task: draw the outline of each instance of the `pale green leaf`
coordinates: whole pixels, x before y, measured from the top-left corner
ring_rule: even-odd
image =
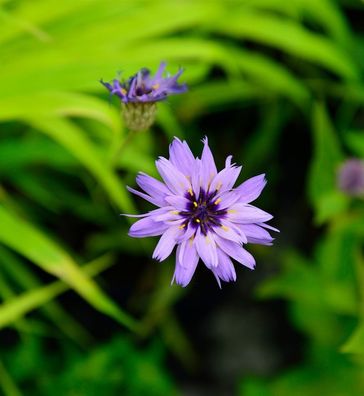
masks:
[[[326,37],[309,31],[298,23],[287,19],[261,12],[256,12],[247,10],[243,12],[231,12],[213,23],[211,29],[216,30],[224,34],[255,41],[267,45],[275,47],[283,51],[316,64],[322,66],[344,78],[349,79],[358,79],[359,72],[356,65],[346,52]]]
[[[348,353],[363,354],[364,352],[364,324],[363,322],[359,324],[354,332],[350,337],[343,345],[341,348],[342,351]]]
[[[40,306],[40,308],[48,318],[54,322],[58,328],[77,343],[84,346],[91,341],[91,335],[59,304],[55,301],[50,301],[47,303]],[[11,251],[6,249],[2,246],[0,246],[0,260],[1,266],[14,281],[26,290],[35,289],[41,286],[40,282],[32,271],[28,269],[24,262],[20,260],[20,257],[16,257]]]
[[[76,291],[98,310],[112,317],[122,324],[130,328],[135,325],[132,319],[125,313],[111,300],[104,293],[92,279],[87,276],[71,257],[69,254],[43,233],[20,217],[6,209],[3,205],[0,205],[0,242],[4,244],[30,260],[47,272],[61,279]]]
[[[87,137],[83,130],[74,123],[65,119],[57,118],[37,119],[28,120],[35,128],[51,137],[64,147],[90,171],[102,186],[116,206],[125,213],[132,213],[134,209],[130,196],[127,192],[126,188],[120,183],[116,175],[112,169],[101,156],[99,152],[91,141]]]
[[[59,295],[69,289],[67,283],[60,281],[56,281],[48,285],[34,288],[0,305],[0,329],[5,327],[21,318],[32,310],[45,306],[45,304],[49,303]],[[94,276],[106,269],[111,265],[110,260],[105,256],[86,265],[82,270],[90,277]]]

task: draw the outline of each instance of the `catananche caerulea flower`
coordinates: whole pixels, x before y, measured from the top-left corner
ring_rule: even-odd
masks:
[[[143,217],[132,225],[129,232],[130,236],[139,238],[151,236],[161,236],[152,256],[161,262],[168,257],[176,246],[176,262],[173,280],[180,285],[185,286],[190,282],[200,258],[213,273],[220,286],[220,279],[227,282],[237,280],[232,259],[253,270],[255,266],[255,259],[243,246],[248,243],[271,245],[273,240],[267,229],[279,231],[265,223],[272,218],[270,214],[250,204],[259,196],[266,183],[264,174],[250,178],[237,187],[233,188],[242,168],[232,163],[232,155],[226,159],[225,168],[218,172],[207,139],[203,140],[204,145],[201,158],[195,158],[186,142],[175,138],[169,147],[169,159],[161,157],[156,161],[156,167],[164,182],[162,182],[144,173],[139,173],[136,180],[138,185],[145,192],[141,192],[129,187],[130,191],[157,206],[158,208],[138,217]]]
[[[150,77],[150,71],[143,67],[139,72],[124,82],[120,82],[119,79],[114,79],[111,83],[103,82],[101,79],[101,83],[110,91],[110,93],[119,97],[123,103],[136,103],[155,102],[163,100],[169,95],[174,94],[178,94],[186,92],[187,88],[185,84],[180,85],[176,82],[183,71],[183,69],[181,69],[173,76],[162,77],[166,67],[166,62],[161,62],[159,68],[154,77]]]
[[[338,174],[338,181],[337,179],[339,189],[348,195],[355,196],[364,196],[364,160],[354,158],[346,160],[340,167]]]
[[[187,88],[186,84],[178,84],[177,80],[184,70],[180,69],[174,76],[163,76],[166,66],[165,62],[162,61],[154,77],[150,76],[150,71],[143,67],[139,72],[127,80],[122,82],[115,78],[111,83],[102,81],[100,82],[109,90],[112,95],[118,96],[123,104],[123,113],[125,122],[129,129],[134,130],[143,130],[148,128],[154,122],[156,110],[156,102],[166,99],[169,95],[182,93],[186,92]]]

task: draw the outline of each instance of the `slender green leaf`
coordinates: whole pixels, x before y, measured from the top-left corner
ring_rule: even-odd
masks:
[[[4,396],[21,396],[23,395],[18,388],[16,384],[13,380],[11,376],[6,369],[3,364],[1,360],[0,363],[0,385],[4,393]]]
[[[70,338],[80,345],[86,346],[86,344],[91,342],[91,335],[59,304],[55,301],[51,301],[43,305],[40,308],[48,318],[54,322],[58,328],[64,332]],[[1,246],[0,247],[0,258],[1,266],[15,282],[25,289],[28,290],[39,288],[41,284],[31,270],[26,267],[22,261],[8,250]]]
[[[350,148],[355,154],[356,155],[364,159],[364,131],[362,130],[360,131],[351,131],[347,132],[344,136],[344,138],[347,144]]]
[[[100,155],[92,143],[87,137],[81,128],[77,127],[74,123],[65,119],[57,118],[50,118],[46,119],[30,120],[31,124],[40,131],[50,136],[72,153],[95,177],[106,191],[113,202],[124,212],[133,212],[134,208],[129,195],[126,191],[126,188],[122,186],[113,170],[109,166],[105,166],[105,162]]]
[[[356,353],[364,354],[364,322],[363,322],[358,325],[358,326],[354,332],[341,348],[342,351],[348,353],[353,353],[358,354]]]
[[[179,104],[178,111],[181,118],[190,119],[201,113],[214,110],[223,110],[224,106],[233,104],[240,106],[247,101],[250,100],[266,99],[268,97],[267,92],[258,89],[254,86],[241,80],[231,80],[227,81],[218,81],[199,86],[192,91],[185,95],[184,100]]]
[[[322,104],[316,104],[313,109],[313,128],[314,152],[309,173],[308,186],[309,197],[316,209],[316,220],[328,219],[327,213],[321,212],[326,210],[321,201],[329,194],[333,193],[336,189],[336,178],[337,168],[343,158],[339,142],[325,108]],[[332,209],[329,214],[335,214],[341,207]],[[339,200],[338,204],[341,206],[342,204]]]
[[[115,108],[111,106],[105,101],[86,95],[73,93],[59,92],[42,92],[40,93],[31,95],[31,101],[29,95],[23,94],[0,100],[0,120],[4,121],[17,119],[24,120],[31,118],[63,117],[68,116],[87,117],[102,122],[114,131],[119,131],[121,127],[120,114]]]
[[[252,40],[271,46],[275,47],[298,57],[302,58],[322,66],[344,78],[349,79],[357,79],[359,74],[357,67],[349,55],[332,41],[322,35],[310,32],[298,23],[262,12],[252,12],[247,10],[239,13],[234,11],[214,22],[211,28],[225,34]]]
[[[88,277],[66,252],[53,241],[39,230],[14,213],[11,212],[1,205],[0,210],[0,242],[13,249],[33,262],[47,272],[63,280],[89,302],[94,307],[104,313],[112,317],[120,323],[130,328],[134,327],[134,321],[125,313],[111,300],[104,293],[93,280]]]
[[[33,310],[41,307],[50,302],[59,295],[69,289],[69,285],[67,283],[60,281],[56,281],[48,285],[35,288],[24,293],[11,300],[4,302],[0,307],[0,329],[7,326]],[[111,266],[110,259],[106,256],[98,259],[86,265],[83,269],[90,277],[94,276]]]

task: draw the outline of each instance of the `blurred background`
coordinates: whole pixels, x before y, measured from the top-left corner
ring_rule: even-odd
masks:
[[[364,395],[364,260],[363,253],[364,219],[363,194],[354,196],[337,188],[338,168],[349,158],[364,158],[364,3],[356,0],[265,0],[217,1],[19,0],[0,0],[0,394],[7,396],[180,395],[297,396],[324,395],[339,396]],[[265,172],[269,183],[256,204],[276,217],[270,223],[281,230],[273,247],[248,245],[258,262],[255,272],[236,264],[238,280],[219,289],[211,273],[201,264],[187,289],[169,285],[174,269],[174,258],[160,264],[150,258],[157,239],[136,240],[126,236],[131,222],[118,214],[150,211],[150,205],[126,192],[126,185],[134,186],[138,170],[157,176],[153,161],[160,155],[166,156],[173,135],[187,140],[196,155],[200,155],[202,136],[207,135],[219,168],[230,153],[243,168],[241,180]],[[130,137],[121,119],[119,100],[110,97],[98,80],[111,80],[120,72],[125,79],[144,66],[155,72],[161,60],[167,61],[171,75],[181,66],[185,69],[179,81],[188,83],[189,92],[159,104],[156,124],[148,131]]]

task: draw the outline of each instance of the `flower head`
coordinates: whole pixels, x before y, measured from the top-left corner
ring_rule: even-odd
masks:
[[[364,161],[359,159],[352,158],[344,162],[339,169],[338,176],[338,181],[337,179],[339,189],[345,193],[352,196],[364,196]]]
[[[123,103],[135,103],[156,102],[166,99],[168,95],[174,94],[178,94],[186,92],[187,88],[186,84],[178,85],[177,80],[184,70],[181,69],[173,76],[162,77],[166,67],[166,62],[161,62],[158,70],[154,77],[151,77],[149,69],[143,68],[137,73],[126,81],[120,82],[119,79],[115,79],[110,83],[101,81],[102,84],[109,90],[111,94],[119,97]]]
[[[180,69],[174,76],[170,76],[162,77],[166,66],[166,62],[161,62],[158,70],[154,77],[150,77],[150,71],[143,67],[139,72],[125,81],[120,81],[116,79],[109,83],[101,80],[100,82],[109,90],[111,94],[119,97],[122,103],[122,112],[125,124],[131,131],[140,131],[148,129],[155,121],[157,107],[156,102],[164,100],[170,95],[186,92],[187,88],[186,84],[178,85],[177,80],[184,70]]]
[[[213,273],[220,286],[220,279],[227,282],[236,280],[236,273],[231,258],[251,269],[255,268],[255,259],[243,246],[248,243],[271,245],[273,240],[267,229],[278,231],[265,223],[273,217],[269,214],[249,204],[259,196],[266,183],[264,174],[249,179],[237,187],[233,188],[242,168],[231,163],[232,155],[226,159],[225,168],[218,172],[207,139],[203,139],[204,147],[200,158],[195,158],[186,142],[175,138],[169,148],[170,159],[160,157],[156,162],[156,166],[164,182],[162,182],[144,173],[139,173],[136,180],[143,192],[128,188],[133,193],[159,207],[139,217],[143,218],[131,226],[129,235],[136,238],[162,235],[153,253],[153,258],[162,261],[166,259],[177,244],[175,270],[173,279],[178,285],[186,286],[190,281],[200,259]]]

